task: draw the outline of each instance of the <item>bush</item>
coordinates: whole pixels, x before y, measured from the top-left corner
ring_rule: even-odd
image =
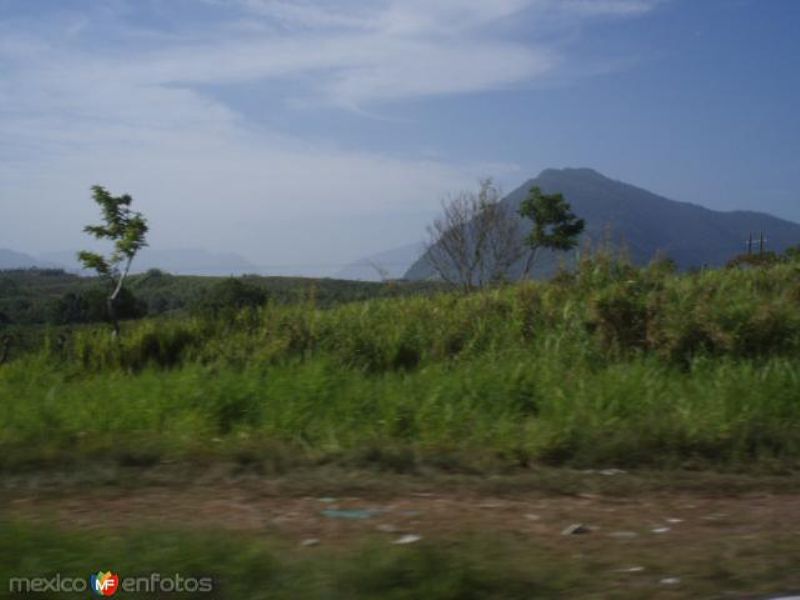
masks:
[[[197,306],[199,310],[216,316],[223,313],[229,315],[246,308],[255,308],[265,305],[268,299],[267,291],[263,287],[240,278],[228,278],[216,284],[208,290]]]
[[[101,288],[92,288],[87,290],[67,293],[53,303],[51,308],[49,322],[58,325],[86,323],[93,323],[109,321],[108,304],[108,292]],[[147,314],[147,305],[135,296],[132,291],[123,287],[117,298],[115,305],[117,316],[120,320],[136,319],[143,317]]]

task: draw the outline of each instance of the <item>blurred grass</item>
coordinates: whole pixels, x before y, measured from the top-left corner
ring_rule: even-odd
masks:
[[[525,468],[536,462],[560,465],[746,468],[781,470],[797,467],[800,449],[800,267],[797,263],[750,270],[732,269],[680,275],[659,262],[641,270],[603,253],[585,258],[573,274],[563,274],[550,283],[524,283],[474,294],[364,301],[322,311],[310,301],[296,306],[270,305],[221,318],[193,317],[128,324],[121,340],[113,340],[105,328],[80,328],[65,345],[48,342],[38,351],[0,367],[0,468],[13,469],[99,460],[144,466],[165,460],[226,458],[280,472],[303,465],[334,462],[408,473],[426,465],[448,470]]]
[[[64,578],[86,578],[99,570],[111,570],[122,578],[160,573],[163,578],[179,574],[183,577],[213,577],[214,593],[169,594],[186,598],[214,597],[259,599],[336,598],[457,599],[554,597],[568,589],[574,575],[559,568],[540,551],[533,564],[513,556],[514,548],[501,541],[487,546],[469,538],[443,543],[424,542],[409,548],[388,545],[386,540],[359,539],[345,549],[306,548],[262,536],[219,532],[149,531],[114,533],[107,531],[89,533],[57,531],[47,526],[5,522],[0,542],[0,580],[5,584],[12,577],[51,577],[58,573]],[[61,593],[59,597],[82,597],[86,595]]]
[[[630,548],[625,544],[607,542],[599,547],[573,537],[556,548],[543,546],[533,538],[494,533],[462,532],[454,536],[425,539],[409,546],[392,545],[386,537],[355,535],[331,544],[303,548],[298,541],[268,536],[263,532],[240,532],[130,529],[125,522],[116,527],[83,531],[58,529],[51,525],[4,521],[0,538],[0,596],[12,597],[7,586],[10,577],[86,577],[100,570],[109,570],[123,578],[159,573],[163,577],[213,577],[214,593],[168,594],[183,598],[312,599],[428,599],[631,598],[759,597],[788,591],[799,584],[794,566],[800,557],[800,543],[794,534],[769,539],[752,536],[733,545],[720,540],[699,539],[690,549],[679,545]],[[678,586],[660,584],[661,578],[678,576]],[[625,573],[632,565],[640,565],[641,572]],[[126,594],[132,597],[159,597],[152,594]],[[87,596],[62,593],[57,596],[67,598]]]

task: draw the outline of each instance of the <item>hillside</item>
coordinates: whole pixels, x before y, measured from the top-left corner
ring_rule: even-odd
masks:
[[[509,194],[503,201],[517,208],[532,186],[538,186],[546,193],[562,193],[571,204],[575,213],[586,220],[587,225],[584,238],[596,243],[610,236],[612,243],[624,245],[635,263],[645,264],[661,251],[672,258],[681,269],[704,266],[720,266],[736,255],[743,252],[749,232],[757,236],[763,230],[768,238],[768,249],[781,252],[790,246],[800,243],[800,225],[762,213],[746,211],[720,212],[697,205],[668,199],[638,187],[608,178],[591,169],[581,168],[547,169]],[[543,252],[536,273],[540,277],[551,274],[562,259],[570,262],[571,257],[554,257]],[[423,256],[413,264],[406,274],[409,279],[428,279],[434,274]]]
[[[5,248],[0,248],[0,270],[11,269],[48,268],[56,268],[60,267],[56,263],[40,259],[30,255]]]
[[[417,260],[424,250],[423,243],[414,243],[379,253],[353,262],[335,274],[337,278],[350,280],[371,281],[380,281],[384,279],[396,279],[401,278],[411,265]]]

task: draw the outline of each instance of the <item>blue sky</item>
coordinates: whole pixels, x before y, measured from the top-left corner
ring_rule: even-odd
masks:
[[[335,0],[0,0],[0,246],[37,253],[84,246],[81,225],[96,219],[87,188],[96,182],[132,194],[151,222],[153,247],[193,247],[238,252],[260,265],[318,265],[319,273],[364,255],[421,240],[443,194],[473,186],[477,178],[493,174],[508,191],[546,167],[587,166],[667,196],[720,209],[756,209],[800,221],[800,2],[789,0]]]

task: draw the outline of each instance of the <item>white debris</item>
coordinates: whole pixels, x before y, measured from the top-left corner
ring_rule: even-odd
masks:
[[[599,471],[600,474],[607,476],[612,476],[617,475],[624,474],[627,472],[621,469],[612,468],[608,468],[610,469],[604,469]]]
[[[620,569],[619,569],[615,572],[624,573],[635,573],[642,572],[646,569],[645,568],[641,566],[634,566],[626,568]]]
[[[611,532],[607,535],[619,539],[631,539],[637,537],[638,533],[630,531],[616,531],[615,532]]]
[[[527,520],[533,521],[537,521],[541,520],[541,516],[536,514],[530,513],[524,515]]]
[[[414,543],[421,540],[422,536],[412,534],[408,534],[402,536],[394,541],[393,544],[404,545]]]

